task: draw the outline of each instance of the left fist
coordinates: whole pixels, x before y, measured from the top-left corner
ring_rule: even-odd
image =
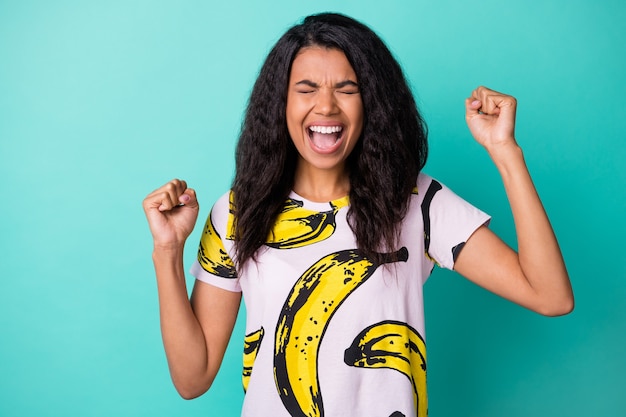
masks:
[[[517,101],[514,97],[497,92],[482,86],[474,90],[469,97],[465,100],[466,114],[466,121],[471,133],[477,142],[489,150],[496,146],[507,144],[515,144],[515,122]]]

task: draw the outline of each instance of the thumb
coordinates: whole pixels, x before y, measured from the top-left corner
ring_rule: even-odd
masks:
[[[470,97],[465,100],[466,115],[466,119],[468,120],[480,114],[479,109],[480,109],[482,105],[481,101],[476,99],[472,97]]]
[[[195,190],[191,189],[192,188],[187,188],[179,198],[179,202],[184,205],[191,208],[198,208],[199,206],[196,196]]]

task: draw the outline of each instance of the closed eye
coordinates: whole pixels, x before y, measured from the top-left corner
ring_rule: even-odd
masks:
[[[302,80],[295,83],[296,91],[299,92],[311,92],[320,87],[319,86],[318,84],[312,81],[308,80],[304,79],[306,80]]]
[[[337,83],[334,87],[340,92],[346,94],[355,94],[359,92],[358,84],[354,81],[350,80],[344,80],[344,81]]]

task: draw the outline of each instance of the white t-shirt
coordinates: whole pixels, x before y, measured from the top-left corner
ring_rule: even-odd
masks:
[[[228,192],[214,205],[202,235],[198,256],[191,271],[198,280],[231,291],[242,291],[247,313],[243,378],[246,391],[242,417],[318,416],[337,417],[427,416],[426,374],[426,352],[424,341],[423,285],[436,264],[451,270],[458,251],[476,229],[489,221],[489,217],[428,176],[420,173],[402,228],[398,251],[388,256],[387,263],[377,266],[357,252],[355,238],[346,220],[349,202],[347,197],[327,203],[311,202],[292,192],[266,243],[258,253],[257,262],[250,261],[238,272],[233,265],[232,217]]]

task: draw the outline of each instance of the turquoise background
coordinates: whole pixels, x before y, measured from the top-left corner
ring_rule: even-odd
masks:
[[[463,99],[480,83],[516,96],[519,101],[517,136],[560,241],[576,293],[577,309],[566,318],[544,318],[507,302],[446,271],[437,270],[426,286],[431,417],[464,416],[619,416],[626,410],[626,269],[624,260],[626,160],[626,3],[619,0],[559,1],[286,1],[260,2],[246,1],[0,1],[0,416],[237,416],[243,396],[240,380],[243,323],[240,319],[220,374],[210,392],[193,402],[180,399],[171,384],[160,339],[156,288],[151,261],[151,239],[140,204],[146,194],[172,177],[185,178],[198,191],[203,219],[215,199],[228,189],[233,173],[233,150],[246,100],[265,54],[285,29],[309,13],[331,10],[347,13],[365,22],[382,35],[403,65],[430,128],[431,157],[425,170],[495,217],[491,227],[511,244],[515,243],[511,217],[499,178],[487,155],[471,138],[464,123]],[[197,226],[186,252],[186,264],[192,263],[200,230]]]

